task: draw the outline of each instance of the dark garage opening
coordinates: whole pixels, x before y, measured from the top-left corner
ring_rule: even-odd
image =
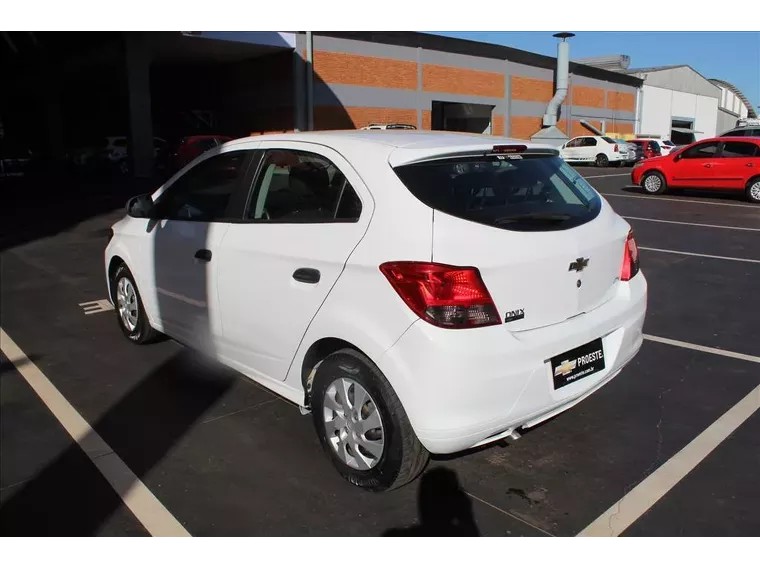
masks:
[[[671,141],[678,146],[683,145],[687,145],[696,141],[695,137],[694,122],[690,120],[681,120],[673,119],[671,122]]]
[[[464,132],[483,134],[491,134],[493,105],[474,104],[440,101],[432,101],[431,126],[433,130],[440,130]]]

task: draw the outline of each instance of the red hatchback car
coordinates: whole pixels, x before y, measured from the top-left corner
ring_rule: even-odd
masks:
[[[231,140],[231,137],[222,135],[197,135],[184,138],[180,141],[179,145],[174,155],[174,167],[178,170],[206,151]]]
[[[646,159],[636,164],[631,172],[632,182],[636,185],[640,185],[648,194],[661,194],[670,188],[708,189],[734,191],[744,191],[749,202],[760,203],[760,138],[744,137],[722,137],[702,140],[674,151],[668,155]]]

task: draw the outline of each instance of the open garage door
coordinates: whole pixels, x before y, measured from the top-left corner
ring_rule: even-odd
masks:
[[[433,130],[442,130],[486,134],[491,134],[493,105],[471,104],[442,101],[432,101],[432,108],[431,125]]]

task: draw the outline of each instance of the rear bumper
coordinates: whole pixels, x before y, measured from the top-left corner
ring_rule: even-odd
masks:
[[[501,326],[459,331],[440,329],[421,321],[416,322],[380,360],[378,364],[396,389],[419,439],[430,452],[442,454],[454,453],[503,436],[515,429],[536,424],[573,406],[615,377],[640,349],[647,302],[647,282],[641,272],[631,282],[619,283],[615,297],[594,311],[552,326],[524,332],[510,333]],[[601,337],[605,353],[605,369],[555,391],[549,362],[550,358]]]

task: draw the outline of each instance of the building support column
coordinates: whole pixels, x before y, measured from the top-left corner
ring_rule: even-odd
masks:
[[[314,74],[313,69],[313,32],[306,32],[306,72],[307,126],[307,130],[311,131],[314,130],[314,83],[313,78]]]
[[[127,77],[129,117],[129,156],[131,171],[136,178],[148,178],[153,176],[154,170],[154,146],[151,107],[150,78],[151,52],[142,33],[126,32],[125,37],[125,53]]]
[[[296,36],[296,46],[293,56],[293,74],[294,96],[294,129],[298,131],[304,131],[307,129],[306,108],[305,76],[306,72],[304,56],[305,52],[305,35],[300,31]]]
[[[422,103],[423,81],[422,54],[422,48],[417,46],[416,51],[417,73],[416,106],[416,116],[417,122],[416,126],[418,130],[421,130],[423,126],[423,112]]]
[[[55,169],[63,166],[65,158],[64,125],[60,97],[60,86],[64,83],[56,69],[46,63],[44,72],[41,77],[41,84],[38,92],[42,93],[47,129],[47,144],[50,163]]]
[[[505,60],[504,63],[504,130],[503,136],[507,137],[511,137],[511,68],[509,60]]]

